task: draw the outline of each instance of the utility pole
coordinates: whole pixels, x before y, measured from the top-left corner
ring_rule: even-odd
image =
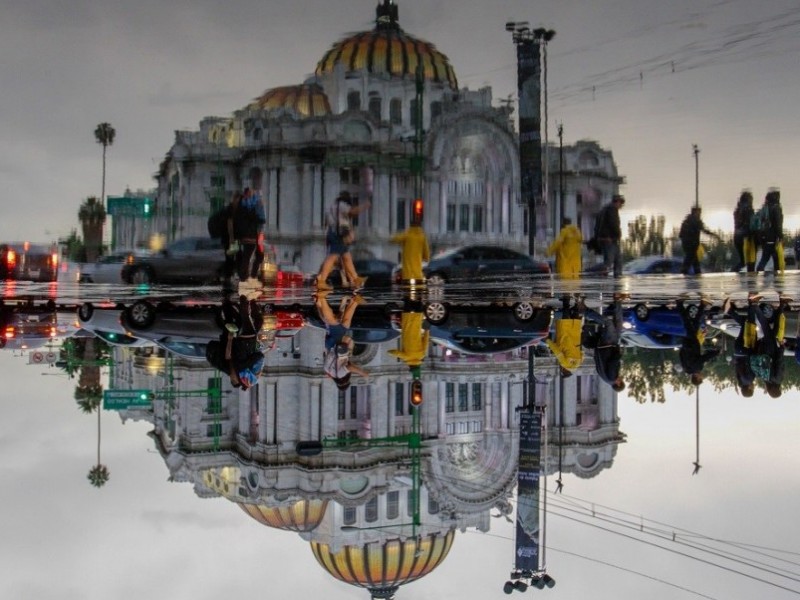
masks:
[[[563,222],[564,210],[564,167],[563,160],[564,162],[563,145],[563,124],[559,123],[558,127],[559,147],[559,197],[557,218],[558,220],[554,225],[556,229],[560,228],[561,222]]]
[[[698,208],[699,206],[699,155],[700,151],[697,144],[693,144],[693,153],[695,161],[695,207]]]

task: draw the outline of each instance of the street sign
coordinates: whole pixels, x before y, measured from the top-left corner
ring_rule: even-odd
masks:
[[[139,407],[147,407],[151,405],[153,393],[149,390],[145,389],[116,390],[104,390],[103,397],[103,406],[105,410],[122,410]]]
[[[109,215],[114,216],[125,216],[149,218],[153,215],[153,199],[148,197],[134,197],[124,196],[122,197],[108,197],[106,210]]]

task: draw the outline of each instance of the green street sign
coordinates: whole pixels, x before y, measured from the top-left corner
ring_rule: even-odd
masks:
[[[125,196],[121,197],[108,197],[106,212],[112,216],[125,216],[145,218],[150,218],[153,213],[153,209],[154,199],[147,197],[130,197]]]
[[[103,406],[105,410],[122,410],[139,407],[147,407],[151,405],[154,394],[151,390],[143,389],[134,389],[130,390],[104,390],[103,397]]]

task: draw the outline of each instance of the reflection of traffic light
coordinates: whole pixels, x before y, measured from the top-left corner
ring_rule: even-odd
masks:
[[[422,404],[423,398],[422,382],[419,380],[414,380],[411,384],[411,389],[410,402],[412,406],[418,406]]]
[[[424,205],[422,198],[418,198],[413,201],[412,210],[412,223],[416,224],[420,224],[422,222]]]
[[[150,198],[144,198],[142,206],[143,216],[147,218],[151,217],[151,213],[153,200]]]

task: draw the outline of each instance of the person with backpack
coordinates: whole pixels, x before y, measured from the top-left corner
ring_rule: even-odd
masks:
[[[369,202],[364,203],[353,206],[352,199],[348,191],[342,191],[330,207],[326,216],[326,233],[327,255],[320,268],[317,278],[317,288],[321,290],[328,290],[333,289],[327,280],[336,263],[341,261],[342,270],[350,285],[356,289],[362,288],[367,278],[359,277],[354,266],[350,247],[355,240],[353,227],[352,218],[365,210],[370,206]]]
[[[625,198],[621,195],[614,195],[610,203],[604,206],[598,214],[596,218],[594,230],[594,240],[601,250],[606,271],[612,271],[615,278],[622,277],[622,258],[620,246],[621,236],[621,229],[619,211],[625,203]]]
[[[780,202],[780,192],[776,189],[772,189],[766,194],[764,203],[754,218],[757,222],[762,252],[761,258],[756,268],[756,272],[762,272],[772,258],[774,271],[783,270],[783,214]]]
[[[702,211],[699,206],[694,206],[682,222],[679,232],[679,236],[684,253],[684,257],[682,267],[682,273],[687,276],[691,269],[694,275],[701,275],[701,269],[699,259],[700,239],[701,233],[705,233],[719,239],[718,235],[707,228],[703,222],[701,217]]]
[[[742,268],[746,268],[747,272],[754,272],[756,259],[756,242],[751,232],[751,223],[754,212],[752,193],[746,190],[741,193],[736,207],[734,211],[734,234],[733,239],[734,247],[738,257],[738,263],[732,268],[732,272],[739,272]]]

